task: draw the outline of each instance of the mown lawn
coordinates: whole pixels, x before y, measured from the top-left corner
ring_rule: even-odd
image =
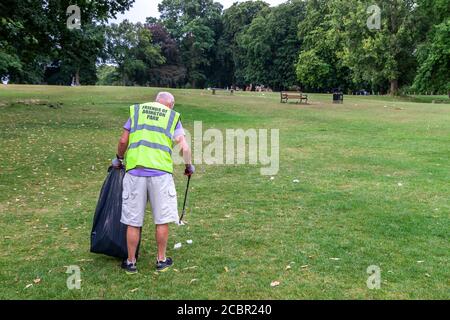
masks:
[[[344,105],[332,105],[330,95],[310,95],[311,105],[280,104],[278,94],[240,93],[230,96],[220,91],[215,97],[206,91],[173,90],[177,100],[177,110],[182,113],[184,126],[193,133],[193,121],[203,121],[203,129],[280,129],[280,172],[273,178],[260,175],[260,167],[252,165],[230,166],[197,165],[198,173],[193,179],[186,228],[172,227],[169,252],[176,264],[172,271],[159,275],[154,273],[155,244],[151,217],[147,219],[143,235],[143,249],[137,277],[127,276],[118,268],[118,260],[89,253],[89,245],[92,220],[99,192],[127,115],[128,105],[152,100],[158,89],[140,88],[10,86],[0,88],[0,226],[0,299],[363,299],[448,299],[450,295],[449,241],[450,219],[450,104],[417,103],[421,100],[346,96]],[[81,266],[81,290],[68,290],[66,268],[71,265]],[[367,288],[367,267],[374,264],[381,268],[381,289],[372,291]],[[180,203],[185,185],[181,167],[177,167],[176,180]],[[177,241],[184,244],[180,250],[171,249]],[[272,281],[280,281],[280,286],[271,287]],[[192,245],[185,244],[188,239],[194,240]]]

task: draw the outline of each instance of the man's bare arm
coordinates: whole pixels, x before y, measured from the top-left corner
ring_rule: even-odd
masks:
[[[129,141],[129,136],[130,134],[128,130],[124,130],[124,131],[119,141],[118,147],[118,151],[117,155],[122,159],[123,159],[128,147]]]
[[[191,165],[192,163],[192,157],[191,150],[184,135],[180,135],[182,136],[178,136],[175,140],[175,143],[180,146],[181,151],[184,161],[186,165]]]

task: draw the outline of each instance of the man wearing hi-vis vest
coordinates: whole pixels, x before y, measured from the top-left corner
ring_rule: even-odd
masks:
[[[125,125],[123,134],[119,142],[117,158],[113,160],[113,166],[120,167],[124,164],[127,171],[123,181],[122,210],[121,222],[128,226],[127,233],[128,259],[121,264],[128,274],[137,274],[136,259],[136,252],[143,224],[147,202],[151,203],[153,218],[156,225],[157,256],[156,269],[161,272],[166,270],[173,265],[173,260],[166,256],[166,252],[170,223],[175,223],[179,221],[176,190],[173,178],[173,167],[172,154],[174,145],[179,145],[186,165],[185,175],[190,176],[195,172],[195,168],[192,164],[190,148],[185,138],[185,133],[180,120],[180,114],[173,110],[175,103],[173,95],[167,92],[160,92],[156,98],[156,102],[130,106],[130,118]]]

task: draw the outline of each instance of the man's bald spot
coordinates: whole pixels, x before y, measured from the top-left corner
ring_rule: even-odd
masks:
[[[157,96],[155,101],[166,106],[172,110],[175,104],[175,99],[173,95],[171,93],[167,92],[160,92]]]

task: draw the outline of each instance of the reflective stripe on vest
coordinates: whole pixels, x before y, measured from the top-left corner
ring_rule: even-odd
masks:
[[[143,140],[140,141],[129,145],[128,149],[133,149],[137,148],[141,146],[145,146],[151,148],[160,150],[170,153],[168,154],[172,154],[172,149],[166,146],[154,143],[153,143]]]
[[[173,144],[172,138],[174,134],[175,129],[180,117],[178,113],[158,103],[150,103],[150,104],[130,106],[130,115],[132,119],[130,134],[129,144],[125,159],[127,171],[140,167],[165,171],[171,173],[173,172],[173,162],[171,157]]]

